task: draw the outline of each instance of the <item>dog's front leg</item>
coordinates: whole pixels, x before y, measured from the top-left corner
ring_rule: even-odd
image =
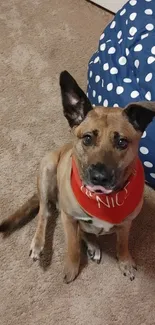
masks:
[[[132,222],[131,221],[127,221],[129,222],[126,222],[117,229],[117,258],[118,256],[119,267],[124,276],[128,276],[129,277],[131,281],[135,278],[135,273],[136,267],[135,263],[132,258],[129,252],[128,244],[129,238],[129,234]]]
[[[41,163],[39,172],[38,183],[39,200],[40,206],[38,216],[38,222],[36,231],[30,247],[30,255],[33,260],[36,260],[40,258],[40,255],[43,250],[45,242],[46,227],[48,218],[51,214],[50,208],[52,203],[56,204],[57,188],[57,166],[59,159],[59,151],[58,151],[47,154],[44,158]]]
[[[88,258],[97,263],[98,264],[100,263],[102,255],[101,250],[97,241],[96,235],[92,240],[92,235],[88,233],[86,233],[82,231],[81,232],[82,240],[83,240],[87,248],[87,254]]]
[[[43,202],[40,206],[40,209],[38,215],[38,221],[37,228],[35,234],[31,243],[30,250],[30,254],[29,254],[33,260],[34,261],[38,260],[44,248],[45,240],[46,228],[48,215],[46,206],[45,206]]]
[[[61,217],[64,228],[65,236],[66,240],[67,250],[65,260],[64,275],[64,279],[66,283],[69,283],[73,281],[77,276],[79,272],[80,263],[81,251],[81,239],[79,223],[70,216],[65,213],[61,210]]]

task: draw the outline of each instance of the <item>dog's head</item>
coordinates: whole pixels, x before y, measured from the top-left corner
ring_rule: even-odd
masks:
[[[129,104],[126,108],[113,108],[97,107],[93,108],[88,98],[70,74],[66,70],[60,74],[60,84],[64,114],[75,135],[74,150],[74,156],[76,161],[80,176],[84,184],[92,191],[100,191],[105,193],[109,193],[124,186],[127,180],[133,171],[137,157],[139,141],[143,132],[147,126],[152,120],[155,115],[155,103],[146,102]]]

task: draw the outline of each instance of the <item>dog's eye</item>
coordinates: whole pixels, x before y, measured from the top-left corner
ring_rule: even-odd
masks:
[[[82,140],[84,145],[87,146],[91,146],[93,142],[93,136],[90,134],[87,134],[83,135],[83,136]]]
[[[128,146],[129,142],[127,138],[123,137],[117,132],[115,132],[114,135],[114,144],[117,149],[121,150],[125,150]]]
[[[117,144],[117,148],[120,149],[124,150],[125,149],[128,147],[128,140],[125,138],[120,138],[119,140],[118,138]]]

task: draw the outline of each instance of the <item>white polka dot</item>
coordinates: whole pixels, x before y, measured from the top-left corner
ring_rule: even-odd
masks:
[[[137,13],[133,12],[135,13],[130,14],[129,18],[130,18],[131,21],[134,21],[137,15]]]
[[[103,51],[105,50],[106,46],[106,44],[104,43],[100,45],[100,50]]]
[[[152,31],[154,29],[154,25],[150,23],[145,26],[145,27],[148,31]]]
[[[102,89],[104,86],[104,80],[102,78]]]
[[[148,73],[145,78],[145,81],[148,82],[152,79],[153,74],[152,73]]]
[[[95,104],[92,104],[92,107],[95,107]]]
[[[142,35],[141,38],[142,39],[143,39],[149,36],[149,35],[150,34],[146,33]]]
[[[136,78],[137,83],[139,83],[139,78]]]
[[[99,60],[99,56],[98,56],[94,59],[94,63],[97,63]]]
[[[108,54],[113,54],[117,51],[116,50],[114,47],[111,47],[110,49],[109,47]]]
[[[100,80],[100,76],[98,74],[95,78],[95,81],[97,84]]]
[[[113,75],[118,73],[118,69],[115,67],[114,67],[110,69],[110,73]]]
[[[133,37],[128,37],[128,40],[133,40]]]
[[[103,106],[107,107],[108,105],[108,100],[106,98],[103,103]]]
[[[116,24],[116,23],[117,22],[113,21],[110,26],[111,29],[115,28]]]
[[[148,64],[152,64],[155,60],[155,58],[151,56],[149,58],[148,56],[147,62]]]
[[[145,161],[144,164],[146,167],[151,168],[153,167],[153,164],[151,162],[147,161]]]
[[[103,32],[101,36],[100,35],[100,40],[102,40],[105,36],[105,34]]]
[[[129,78],[125,78],[122,80],[126,83],[131,83],[133,81]]]
[[[125,14],[126,10],[125,8],[120,12],[120,16],[123,16]]]
[[[102,99],[102,96],[100,94],[98,97],[98,103],[101,103]]]
[[[128,25],[128,18],[126,21],[126,25]]]
[[[139,92],[135,90],[136,91],[132,91],[130,95],[132,97],[130,98],[135,98],[139,96]]]
[[[120,106],[116,103],[112,106],[114,107],[118,107]]]
[[[131,6],[135,6],[137,4],[137,0],[132,0],[129,2]]]
[[[150,173],[150,176],[155,179],[155,173]]]
[[[117,34],[117,38],[120,39],[122,35],[122,31],[120,30]]]
[[[93,72],[91,70],[89,73],[89,77],[91,78],[93,74]]]
[[[146,99],[150,101],[151,101],[151,93],[152,92],[148,91],[145,96]]]
[[[147,2],[151,2],[153,0],[144,0]]]
[[[138,68],[140,63],[138,59],[137,58],[134,62],[135,67]]]
[[[106,62],[103,66],[103,70],[105,70],[105,71],[109,69],[109,64],[107,63]]]
[[[145,155],[149,153],[149,150],[145,147],[141,146],[143,147],[140,147],[140,152]]]
[[[142,137],[140,138],[145,138],[146,136],[146,131],[144,131]]]
[[[140,52],[142,49],[143,48],[141,44],[139,44],[135,46],[134,49],[135,52]]]
[[[111,42],[111,39],[110,39],[105,42],[107,43]]]
[[[111,83],[110,82],[107,86],[107,90],[110,91],[113,89],[113,84]]]
[[[118,42],[118,44],[121,44],[123,40],[124,39],[120,39]]]
[[[133,26],[133,28],[132,26],[129,30],[130,35],[133,36],[136,34],[137,30],[137,28]]]
[[[96,91],[94,89],[92,94],[94,98],[96,95]]]
[[[118,61],[120,65],[125,65],[127,61],[126,57],[122,56],[123,57],[120,57]]]
[[[125,49],[126,55],[127,56],[128,56],[130,52],[128,48]]]
[[[151,52],[154,56],[155,54],[155,47],[154,45],[151,49]]]
[[[153,13],[152,9],[146,9],[145,12],[145,14],[150,15],[154,14]]]
[[[124,88],[122,86],[118,86],[116,89],[116,93],[119,95],[123,93],[124,92]]]

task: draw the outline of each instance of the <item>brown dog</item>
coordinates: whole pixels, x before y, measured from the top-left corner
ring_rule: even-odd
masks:
[[[101,254],[98,245],[90,240],[90,233],[97,236],[113,232],[117,233],[117,251],[119,266],[122,272],[132,280],[134,279],[136,266],[132,259],[128,249],[128,239],[132,221],[140,212],[143,202],[143,193],[144,185],[143,170],[137,156],[139,141],[143,132],[155,115],[155,104],[150,102],[130,104],[125,109],[97,107],[93,109],[87,97],[69,73],[65,71],[60,74],[60,83],[64,113],[74,134],[74,140],[60,149],[50,153],[42,160],[38,178],[38,195],[34,195],[27,203],[14,214],[0,224],[0,231],[5,232],[14,228],[34,211],[39,209],[37,229],[31,244],[30,255],[35,260],[39,258],[44,246],[47,221],[51,214],[50,209],[52,202],[58,202],[66,238],[67,249],[64,273],[67,284],[74,280],[79,273],[81,246],[81,238],[85,241],[88,248],[88,255],[95,261],[100,262]]]

